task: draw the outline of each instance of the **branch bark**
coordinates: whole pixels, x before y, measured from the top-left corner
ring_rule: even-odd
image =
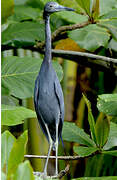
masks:
[[[54,42],[56,38],[67,31],[72,31],[73,30],[82,28],[92,23],[89,21],[87,21],[83,23],[70,25],[66,26],[62,26],[57,29],[57,30],[52,33],[52,42]],[[35,47],[39,48],[41,50],[44,48],[45,44],[45,42],[37,42],[36,46]]]
[[[74,51],[58,50],[52,50],[52,52],[53,56],[60,57],[73,61],[85,66],[93,68],[95,67],[96,68],[99,70],[104,71],[113,71],[113,73],[116,68],[117,70],[117,59],[112,58],[103,56],[97,55],[91,53],[79,52]]]
[[[58,159],[61,160],[77,160],[83,157],[77,156],[58,156]],[[40,155],[41,156],[37,155],[24,155],[25,158],[33,158],[46,159],[47,157],[48,156]],[[49,156],[50,159],[56,159],[56,157],[54,156]]]
[[[46,178],[55,179],[62,179],[62,177],[63,177],[68,173],[70,166],[68,163],[64,170],[61,170],[58,175],[52,176],[48,176],[44,177],[45,175],[41,172],[33,172],[33,174],[43,179],[48,179]]]

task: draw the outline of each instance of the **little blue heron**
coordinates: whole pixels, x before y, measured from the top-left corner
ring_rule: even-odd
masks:
[[[49,2],[45,4],[43,16],[45,20],[45,55],[39,73],[35,82],[34,97],[34,101],[35,109],[40,126],[47,139],[49,143],[49,148],[47,157],[44,169],[44,174],[47,175],[47,167],[49,158],[51,151],[52,147],[56,152],[56,164],[55,173],[57,176],[58,172],[58,162],[57,158],[58,150],[58,141],[60,140],[62,132],[62,128],[64,119],[64,101],[62,89],[56,73],[54,69],[53,68],[51,58],[52,60],[51,51],[51,38],[50,19],[50,15],[55,12],[62,11],[62,10],[73,11],[73,9],[71,8],[66,7],[62,6],[55,2]]]

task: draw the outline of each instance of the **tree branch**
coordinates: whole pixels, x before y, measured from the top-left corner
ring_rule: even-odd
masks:
[[[53,56],[54,55],[60,56],[58,55],[63,56],[68,58],[72,56],[73,56],[77,58],[79,56],[88,58],[100,60],[106,62],[117,64],[117,59],[112,58],[103,56],[97,55],[90,53],[81,52],[75,51],[73,51],[69,50],[71,51],[63,50],[54,50],[52,49]]]
[[[82,28],[92,23],[89,21],[87,21],[79,24],[76,24],[64,26],[59,27],[57,30],[52,33],[52,43],[56,38],[57,37],[62,33],[66,33],[64,32],[69,31]],[[22,46],[21,48],[25,49],[29,49],[33,51],[38,51],[42,52],[45,45],[45,41],[41,42],[37,42],[36,45],[32,46]],[[16,47],[9,45],[11,46],[7,45],[2,45],[1,49],[2,51],[12,49],[17,49]]]
[[[95,67],[96,68],[99,70],[104,71],[114,71],[117,67],[117,59],[107,57],[103,56],[101,56],[89,53],[81,52],[72,51],[64,50],[52,50],[52,55],[56,57],[61,57],[78,63],[85,66],[93,68]],[[85,27],[86,26],[91,23],[90,21],[86,21],[86,22],[79,24],[75,24],[66,26],[62,26],[56,30],[56,31],[52,33],[52,41],[55,41],[56,37],[57,37],[61,34],[69,30],[69,31]],[[34,46],[25,46],[21,48],[28,50],[26,49],[28,49],[32,51],[36,51],[42,53],[44,53],[43,47],[44,49],[45,42],[36,42],[38,43]],[[10,46],[6,45],[2,45],[1,47],[2,51],[12,49],[17,50],[17,47]]]
[[[61,160],[77,160],[83,157],[77,156],[58,156],[58,159]],[[48,157],[43,155],[42,156],[40,155],[41,156],[37,155],[24,155],[25,158],[34,158],[45,159]],[[52,159],[56,159],[56,157],[55,156],[51,156],[48,158]]]
[[[66,175],[68,173],[70,165],[68,163],[64,170],[61,170],[58,175],[52,176],[47,176],[45,177],[44,173],[40,172],[33,172],[34,175],[38,176],[43,179],[48,179],[46,178],[55,179],[62,179],[62,177]]]
[[[112,58],[103,56],[97,55],[90,53],[81,52],[75,51],[57,50],[52,50],[52,52],[53,56],[60,57],[70,60],[71,60],[80,64],[86,66],[93,68],[95,67],[100,70],[104,71],[109,70],[111,71],[117,69],[117,59]]]
[[[60,27],[52,33],[52,42],[54,42],[56,38],[67,31],[72,31],[73,30],[82,28],[92,23],[89,21],[87,21],[83,23],[70,25],[66,26],[62,26]],[[41,50],[44,48],[45,44],[45,42],[37,42],[37,43],[35,47],[39,48]]]

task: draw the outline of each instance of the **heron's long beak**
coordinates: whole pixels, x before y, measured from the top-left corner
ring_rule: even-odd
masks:
[[[62,6],[63,5],[59,5],[57,8],[58,11],[64,11],[62,10],[71,11],[76,11],[74,9]]]

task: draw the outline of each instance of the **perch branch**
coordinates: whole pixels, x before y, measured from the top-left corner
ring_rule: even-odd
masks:
[[[77,156],[58,156],[58,159],[61,160],[77,160],[83,157]],[[33,158],[46,159],[47,157],[48,156],[40,155],[24,155],[25,158]],[[48,158],[52,159],[56,159],[56,157],[55,156],[51,156]]]
[[[66,167],[63,171],[62,169],[57,176],[48,176],[44,178],[47,179],[45,178],[57,179],[62,179],[62,177],[66,175],[68,173],[70,165],[68,163]],[[33,174],[40,177],[41,178],[42,177],[43,179],[44,174],[40,172],[33,172]]]
[[[88,58],[100,60],[106,62],[113,63],[117,64],[117,59],[112,58],[103,56],[97,55],[90,53],[80,52],[76,51],[78,52],[74,51],[60,50],[54,50],[52,49],[53,56],[54,55],[67,57],[68,58],[72,56],[77,58],[79,56]]]

